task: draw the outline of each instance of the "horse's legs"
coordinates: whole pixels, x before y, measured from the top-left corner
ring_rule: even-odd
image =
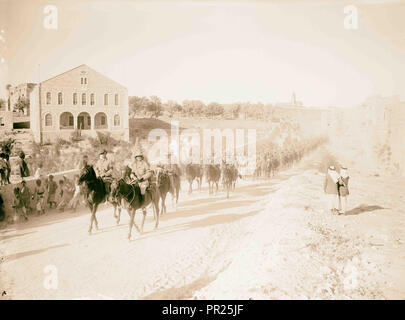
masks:
[[[143,233],[144,224],[147,212],[145,207],[143,207],[142,210],[143,217],[142,222],[141,229],[141,233]],[[156,221],[158,221],[159,217],[159,212],[157,209],[156,217],[157,217]]]
[[[135,210],[128,209],[128,212],[130,216],[129,228],[128,239],[130,240],[131,237],[132,227],[134,223]]]
[[[159,210],[158,206],[158,202],[155,201],[157,200],[153,201],[153,204],[154,210],[158,212]],[[155,224],[155,229],[157,229],[159,224],[159,216],[158,214]],[[146,213],[145,212],[143,220],[144,218],[145,220],[145,217]]]
[[[167,195],[166,193],[164,196],[163,194],[162,201],[162,207],[161,211],[163,214],[163,211],[165,215],[167,211],[166,207],[166,203],[165,203]]]
[[[115,202],[113,205],[114,209],[114,218],[118,219],[117,218],[117,213],[116,215],[117,207],[118,206]]]
[[[161,196],[162,203],[162,207],[160,211],[160,215],[164,214],[165,212],[166,214],[166,208],[165,203],[166,195],[168,194],[162,193]]]
[[[189,192],[187,193],[191,194],[192,192],[192,186],[193,180],[189,180],[188,183],[189,181]]]
[[[118,226],[120,222],[121,209],[121,207],[119,204],[118,206],[118,213],[116,218],[116,222]]]
[[[97,230],[99,229],[98,224],[97,218],[96,217],[96,213],[98,206],[98,204],[95,204],[93,207],[94,214],[94,218],[96,230]]]
[[[89,207],[91,211],[90,222],[90,224],[88,232],[90,235],[92,231],[94,217],[93,212],[93,205],[90,203],[88,203]]]
[[[176,193],[176,189],[175,187],[172,194],[171,192],[172,200],[172,208],[176,207],[175,206],[175,199]]]

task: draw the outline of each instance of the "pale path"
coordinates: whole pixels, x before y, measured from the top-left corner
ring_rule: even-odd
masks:
[[[152,210],[145,224],[145,232],[142,236],[134,230],[131,242],[127,240],[128,226],[128,215],[123,211],[120,227],[115,225],[111,208],[102,207],[98,213],[100,230],[88,237],[87,230],[90,217],[85,208],[79,213],[56,213],[32,219],[28,222],[1,231],[0,238],[4,259],[1,265],[1,291],[6,290],[8,294],[1,298],[28,299],[177,299],[200,298],[228,299],[327,298],[405,298],[404,204],[400,196],[401,187],[387,185],[382,178],[359,176],[353,179],[351,207],[359,207],[346,216],[332,216],[326,211],[322,190],[323,175],[316,169],[317,163],[309,160],[321,158],[320,152],[296,167],[267,182],[253,182],[239,181],[235,192],[228,201],[223,193],[209,198],[207,188],[190,196],[181,193],[177,213],[172,207],[168,197],[168,213],[162,217],[158,231],[153,231]],[[45,278],[44,267],[54,265],[58,273],[58,288],[46,290],[43,284]],[[397,193],[398,201],[386,201],[381,189]],[[381,187],[369,186],[370,182],[379,183]],[[137,215],[138,224],[142,215]]]

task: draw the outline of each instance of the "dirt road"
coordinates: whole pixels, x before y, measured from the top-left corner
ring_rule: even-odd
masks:
[[[162,217],[158,231],[154,231],[151,209],[142,236],[134,230],[131,242],[127,240],[128,216],[123,212],[120,226],[116,226],[111,207],[101,207],[98,216],[100,230],[89,236],[87,232],[90,217],[86,209],[76,213],[56,213],[34,218],[25,223],[10,227],[0,233],[2,259],[0,272],[2,299],[202,299],[314,299],[405,298],[405,205],[401,193],[405,184],[398,179],[396,185],[384,178],[352,172],[352,195],[349,203],[350,211],[344,216],[335,216],[327,212],[322,191],[323,174],[318,169],[323,150],[267,182],[240,181],[235,192],[227,200],[224,193],[210,197],[206,188],[189,196],[182,191],[177,211],[168,204],[168,213]],[[381,190],[396,194],[388,199]]]

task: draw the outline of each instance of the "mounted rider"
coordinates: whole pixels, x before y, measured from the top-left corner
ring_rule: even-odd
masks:
[[[107,194],[109,194],[111,185],[113,179],[112,175],[113,171],[113,166],[112,161],[107,158],[107,152],[108,151],[104,150],[100,153],[100,157],[99,159],[94,166],[94,169],[96,173],[96,175],[102,179],[104,183],[106,190]]]
[[[130,165],[131,171],[132,169],[132,174],[130,175],[134,175],[136,180],[137,180],[141,191],[141,196],[145,195],[146,190],[150,184],[150,179],[152,175],[152,172],[149,165],[145,160],[143,155],[141,151],[137,151],[134,156],[134,160]]]

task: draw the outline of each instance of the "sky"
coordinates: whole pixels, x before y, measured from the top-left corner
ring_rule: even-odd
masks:
[[[326,106],[346,107],[359,105],[369,96],[378,94],[386,96],[397,95],[405,101],[405,1],[393,0],[331,1],[325,0],[241,1],[84,1],[0,0],[0,29],[4,31],[5,43],[0,42],[0,54],[5,60],[0,66],[0,83],[3,94],[5,83],[16,84],[42,81],[82,64],[86,64],[127,87],[129,95],[144,96],[158,95],[164,101],[194,99],[210,102],[229,103],[243,101],[268,103],[289,102],[293,93],[307,106]],[[344,29],[344,6],[355,4],[358,11],[358,29]],[[45,18],[44,7],[50,4],[58,9],[57,29],[46,29],[43,24]]]

